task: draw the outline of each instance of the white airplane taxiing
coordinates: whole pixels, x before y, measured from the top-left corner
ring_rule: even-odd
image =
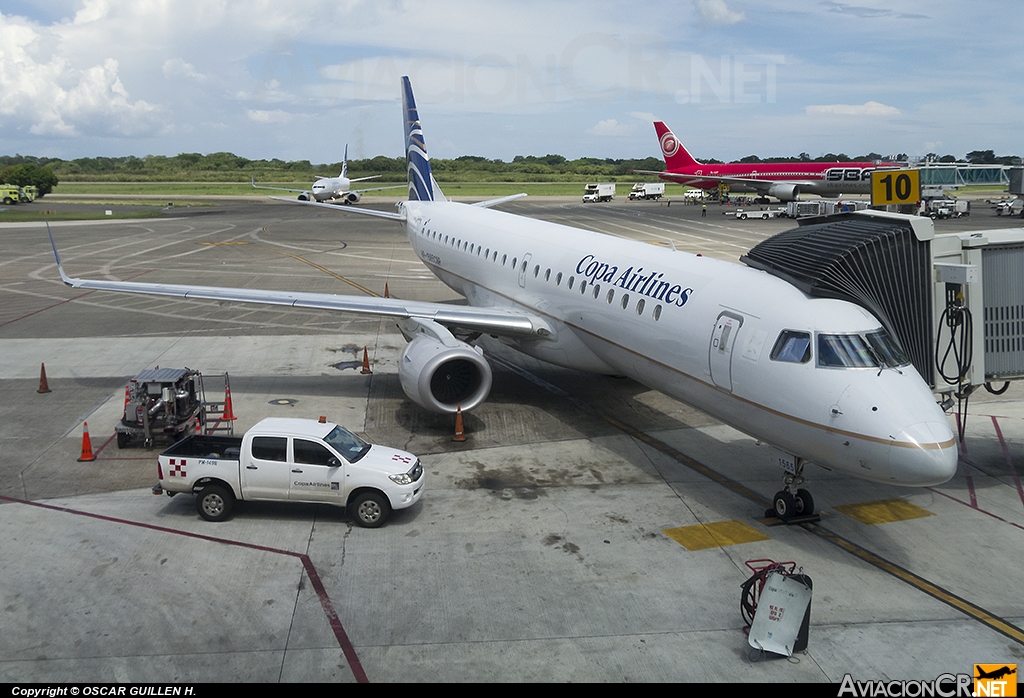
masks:
[[[301,190],[257,185],[253,176],[251,183],[254,188],[277,191],[285,191],[298,193],[297,201],[336,202],[344,204],[359,203],[363,192],[400,188],[404,185],[360,189],[356,190],[350,188],[352,183],[378,178],[381,175],[373,175],[365,177],[351,179],[347,177],[347,146],[346,144],[341,172],[338,177],[320,177],[313,184],[310,190]]]
[[[395,317],[409,342],[399,362],[400,383],[409,398],[424,409],[446,412],[472,408],[487,399],[492,370],[475,341],[482,334],[496,336],[526,354],[561,366],[606,374],[623,375],[694,406],[777,449],[785,485],[772,499],[776,514],[784,519],[814,511],[813,498],[802,485],[806,462],[877,482],[911,486],[935,485],[951,479],[957,468],[957,443],[947,419],[930,390],[878,319],[857,305],[839,300],[811,297],[779,277],[742,265],[493,210],[492,206],[517,197],[467,204],[446,201],[434,179],[409,79],[402,78],[409,194],[394,213],[365,209],[345,209],[400,221],[418,257],[441,281],[467,298],[468,306],[378,298],[249,289],[76,279],[67,276],[56,257],[63,282],[77,288],[301,307]]]

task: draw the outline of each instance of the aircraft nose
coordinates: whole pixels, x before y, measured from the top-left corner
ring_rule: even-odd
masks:
[[[951,479],[956,473],[958,462],[957,438],[946,421],[928,421],[917,423],[904,428],[896,436],[901,446],[893,446],[890,455],[891,471],[896,480],[902,484],[914,486],[929,486],[941,484]]]

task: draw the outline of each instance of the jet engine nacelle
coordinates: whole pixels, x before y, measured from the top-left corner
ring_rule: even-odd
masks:
[[[302,192],[296,197],[300,201],[309,201],[311,200],[311,196],[309,192]]]
[[[799,186],[795,184],[780,184],[772,184],[768,190],[768,195],[772,196],[783,202],[793,201],[797,200],[799,193]]]
[[[361,193],[353,191],[348,191],[343,196],[343,202],[349,204],[354,204],[359,202],[361,198]]]
[[[468,411],[483,402],[488,396],[492,381],[491,368],[482,355],[482,350],[460,341],[444,343],[429,335],[421,335],[415,337],[407,346],[400,359],[399,376],[403,390],[412,401],[430,411],[444,413],[455,413],[459,407]]]

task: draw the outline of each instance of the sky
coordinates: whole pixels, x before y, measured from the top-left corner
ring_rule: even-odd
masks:
[[[1018,0],[707,0],[655,1],[461,0],[295,0],[0,0],[0,154],[72,158],[230,152],[249,158],[339,162],[348,143],[350,157],[400,156],[403,152],[399,77],[411,76],[429,154],[443,158],[473,155],[508,161],[518,155],[614,158],[660,156],[651,120],[662,119],[696,157],[732,160],[754,154],[762,157],[825,153],[941,155],[991,149],[998,155],[1024,155],[1024,12]]]

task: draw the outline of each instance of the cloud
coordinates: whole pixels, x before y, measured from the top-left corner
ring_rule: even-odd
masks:
[[[632,126],[618,123],[616,119],[608,119],[600,121],[594,126],[586,130],[587,133],[598,136],[623,136],[630,135],[633,130]]]
[[[292,114],[281,110],[275,110],[271,111],[265,110],[255,110],[251,109],[246,112],[249,119],[255,122],[265,124],[279,124],[286,123],[292,120]]]
[[[182,77],[187,78],[201,82],[208,80],[208,76],[197,71],[194,65],[185,61],[178,56],[177,58],[169,59],[163,63],[162,70],[164,77],[169,78]]]
[[[728,25],[735,24],[745,19],[745,14],[741,12],[737,12],[730,10],[723,0],[695,0],[696,7],[702,21],[708,24],[715,24]]]
[[[93,134],[131,136],[158,131],[162,128],[156,119],[159,108],[142,100],[132,101],[120,78],[118,61],[110,57],[86,68],[76,68],[65,56],[55,55],[40,58],[44,46],[51,43],[52,37],[41,35],[22,19],[0,15],[0,70],[0,125],[8,128],[25,129],[33,135],[72,137],[88,132]]]
[[[873,101],[869,101],[861,105],[840,104],[824,105],[811,105],[806,107],[805,112],[809,115],[831,115],[854,116],[889,116],[901,114],[898,108]]]

